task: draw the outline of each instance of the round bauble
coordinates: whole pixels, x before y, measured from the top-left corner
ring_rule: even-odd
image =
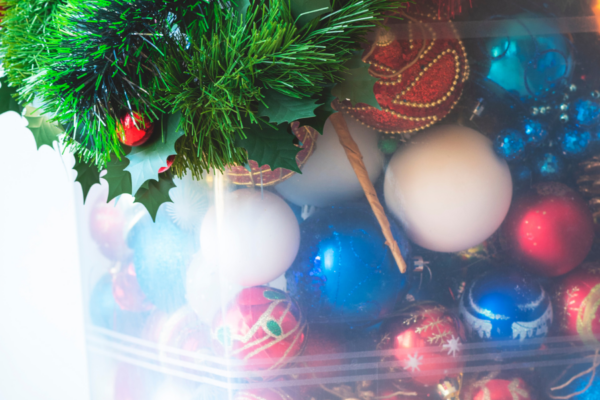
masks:
[[[267,164],[260,167],[256,161],[249,160],[248,165],[234,166],[230,166],[226,168],[226,173],[231,182],[237,185],[252,186],[271,186],[279,183],[291,177],[296,172],[283,168],[277,168],[273,171]],[[302,149],[296,156],[296,162],[299,168],[302,168],[316,148],[316,141],[320,135],[317,131],[307,126],[299,127],[299,124],[296,122],[291,125],[293,131],[299,142],[297,146]],[[247,167],[251,168],[248,171]]]
[[[580,195],[566,186],[558,183],[544,183],[538,185],[532,190],[516,198],[504,223],[501,230],[503,246],[519,264],[531,271],[548,276],[556,276],[564,274],[581,264],[591,249],[594,237],[594,229],[592,215],[587,205]]]
[[[592,136],[590,132],[586,130],[576,129],[563,129],[558,138],[558,143],[562,153],[566,158],[575,159],[583,157],[589,151],[592,140]]]
[[[168,164],[164,167],[159,168],[158,172],[159,174],[165,172],[170,169],[174,161],[176,156],[174,155],[170,155],[172,156],[168,156],[166,161],[167,163]]]
[[[193,254],[198,250],[197,235],[187,233],[178,228],[166,213],[165,207],[161,207],[158,212],[155,223],[147,213],[131,230],[128,236],[128,244],[134,251],[133,263],[136,271],[137,281],[150,302],[166,312],[173,312],[185,304],[185,286],[186,272]]]
[[[320,207],[332,205],[364,196],[364,192],[341,144],[330,119],[324,124],[323,135],[319,137],[315,151],[306,162],[302,169],[302,174],[295,174],[288,179],[275,186],[276,190],[287,200],[300,206],[309,205]],[[378,147],[378,133],[347,116],[345,116],[349,131],[361,152],[370,180],[374,183],[383,171],[383,155]]]
[[[292,268],[286,274],[288,291],[299,303],[310,321],[357,321],[370,321],[384,316],[392,310],[398,298],[402,298],[408,289],[408,278],[410,271],[405,274],[400,273],[375,217],[368,206],[362,207],[331,208],[318,211],[301,225],[301,247]],[[400,230],[392,223],[395,238],[401,250],[404,259],[409,260],[409,245]]]
[[[123,310],[137,312],[151,311],[155,306],[147,299],[138,282],[133,263],[128,263],[113,275],[112,283],[113,295],[116,302]]]
[[[112,277],[109,273],[100,278],[92,290],[89,301],[89,314],[92,324],[98,327],[136,336],[140,333],[145,323],[148,313],[124,311],[115,300],[113,293],[113,288]]]
[[[515,270],[505,269],[489,272],[476,278],[467,284],[459,304],[459,313],[468,334],[473,340],[515,340],[522,341],[528,338],[541,337],[546,335],[553,319],[553,311],[550,299],[543,287],[531,277]]]
[[[494,140],[494,150],[498,155],[508,161],[513,161],[520,160],[525,155],[526,137],[520,132],[513,129],[509,129],[501,132]]]
[[[300,241],[300,232],[298,222],[293,212],[284,200],[271,192],[249,189],[241,189],[225,195],[222,218],[219,222],[215,205],[209,209],[202,224],[200,234],[201,251],[207,262],[217,266],[222,276],[231,282],[243,286],[254,286],[268,283],[281,275],[289,268],[297,254]]]
[[[526,99],[542,97],[550,93],[560,85],[564,85],[569,82],[573,69],[573,55],[572,46],[567,37],[560,34],[559,28],[547,19],[534,14],[521,14],[506,20],[497,20],[491,28],[489,38],[480,44],[490,63],[490,67],[486,78],[519,98]],[[544,35],[534,35],[530,32],[540,32]]]
[[[473,388],[471,400],[522,400],[531,399],[531,393],[527,384],[520,378],[514,378],[510,380],[504,379],[492,379],[484,381],[478,383],[477,387]]]
[[[570,112],[574,123],[578,126],[583,127],[591,127],[596,126],[600,121],[600,103],[596,99],[588,98],[579,98],[573,102],[570,108]]]
[[[559,180],[564,177],[566,170],[565,163],[561,157],[551,152],[542,152],[534,156],[532,162],[532,170],[535,178],[540,181],[546,181]]]
[[[600,336],[600,266],[595,263],[586,263],[562,279],[557,290],[555,298],[558,318],[560,322],[561,331],[565,334],[570,335],[579,335],[582,340],[587,344],[593,345],[599,343],[597,336]]]
[[[290,362],[301,353],[307,335],[307,325],[303,316],[296,303],[284,292],[276,289],[263,286],[258,286],[245,289],[236,296],[223,313],[217,315],[211,327],[213,349],[217,355],[231,357],[243,361],[241,368],[246,371],[265,371],[274,370],[282,367]],[[272,373],[257,376],[263,381],[277,376]]]
[[[154,130],[154,124],[145,116],[141,115],[136,112],[125,114],[117,125],[117,132],[119,140],[122,144],[129,146],[139,146],[143,144],[151,137]]]
[[[512,193],[512,179],[507,163],[495,154],[490,140],[472,129],[455,125],[444,125],[427,130],[398,150],[391,160],[385,175],[384,192],[386,205],[402,223],[410,239],[422,247],[439,252],[453,252],[465,250],[486,240],[501,224],[509,209]]]
[[[399,10],[404,16],[411,39],[396,39],[392,31],[382,27],[377,30],[375,41],[363,55],[363,59],[370,64],[369,74],[380,79],[375,83],[373,92],[382,110],[363,104],[351,105],[345,102],[341,104],[342,108],[356,119],[368,126],[387,133],[397,133],[408,136],[412,133],[428,127],[444,118],[453,108],[462,94],[463,86],[469,75],[469,67],[462,42],[449,29],[447,33],[453,35],[437,39],[430,23],[434,25],[440,21],[447,21],[444,13],[420,3]],[[427,32],[424,38],[421,32]]]
[[[525,118],[522,122],[522,130],[526,137],[526,141],[529,146],[536,147],[542,144],[547,138],[549,134],[547,128],[540,122],[536,120]]]
[[[113,261],[121,261],[131,257],[131,251],[128,247],[125,240],[127,225],[127,217],[124,208],[116,205],[114,201],[106,203],[106,198],[101,196],[90,212],[89,221],[89,227],[92,238],[97,244],[99,249],[104,256]]]
[[[384,323],[381,334],[382,338],[378,346],[378,350],[394,350],[394,357],[400,362],[403,369],[410,373],[413,380],[424,385],[435,385],[442,379],[448,377],[453,378],[459,376],[463,363],[461,359],[462,351],[462,341],[460,328],[457,320],[452,317],[444,307],[437,305],[421,305],[410,309],[407,316],[398,317]],[[423,348],[436,349],[436,351],[427,351],[419,353]]]
[[[240,391],[235,394],[234,400],[293,400],[293,398],[281,389],[269,388],[265,388],[263,389],[252,389]]]

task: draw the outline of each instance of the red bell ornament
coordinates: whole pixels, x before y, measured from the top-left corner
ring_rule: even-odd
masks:
[[[501,229],[501,241],[504,248],[524,267],[533,272],[552,277],[562,275],[570,271],[582,263],[592,247],[594,236],[594,227],[592,215],[587,205],[580,195],[563,184],[551,182],[537,185],[533,190],[515,199]]]
[[[463,362],[460,357],[462,353],[462,334],[459,324],[448,312],[444,307],[437,305],[421,305],[414,308],[407,319],[400,318],[393,321],[384,327],[382,339],[379,344],[378,349],[383,350],[394,350],[394,358],[400,362],[400,367],[405,371],[411,373],[411,377],[414,381],[424,385],[437,385],[441,379],[458,377],[463,367]]]
[[[596,263],[586,263],[568,275],[563,278],[556,292],[555,296],[557,307],[558,318],[562,332],[567,335],[579,335],[584,342],[591,345],[597,345],[600,341],[600,265]]]
[[[522,400],[531,399],[529,388],[521,378],[514,378],[510,380],[504,379],[493,379],[476,383],[479,387],[474,388],[472,400]]]
[[[218,313],[212,326],[212,337],[213,349],[217,355],[235,358],[243,361],[241,368],[246,371],[264,371],[278,369],[292,361],[302,350],[306,337],[307,325],[297,305],[285,292],[265,286],[257,286],[243,289],[228,306],[224,313]],[[264,374],[263,380],[275,377],[275,374]]]
[[[154,130],[154,125],[147,117],[136,112],[129,112],[117,124],[117,132],[119,140],[122,144],[133,147],[142,145],[151,137]]]
[[[465,49],[454,29],[438,34],[434,28],[438,22],[449,20],[436,8],[420,3],[411,5],[406,10],[402,9],[398,13],[407,25],[408,39],[403,38],[397,39],[393,33],[394,29],[378,29],[374,43],[364,54],[363,61],[370,63],[369,73],[380,80],[374,85],[374,94],[382,110],[360,103],[354,106],[344,102],[340,106],[353,117],[365,125],[383,132],[401,134],[407,137],[442,120],[453,108],[461,96],[464,84],[470,74]]]

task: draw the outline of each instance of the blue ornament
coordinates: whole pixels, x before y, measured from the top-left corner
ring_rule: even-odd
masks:
[[[596,125],[600,122],[600,105],[597,100],[590,99],[580,98],[573,103],[571,107],[571,114],[574,122],[577,126],[588,127]]]
[[[522,127],[526,137],[527,144],[531,146],[536,147],[543,143],[547,139],[548,135],[548,131],[543,124],[538,121],[526,118],[523,122]]]
[[[586,153],[589,149],[592,138],[590,132],[586,130],[570,129],[566,129],[559,137],[559,145],[562,151],[562,154],[566,157],[573,158],[580,157]]]
[[[324,208],[313,215],[301,225],[301,243],[297,258],[286,274],[288,291],[298,302],[310,322],[337,322],[366,322],[378,319],[392,311],[397,299],[404,297],[408,289],[407,284],[412,265],[408,263],[409,272],[401,274],[388,247],[384,244],[385,240],[378,223],[369,207]],[[405,260],[409,260],[409,244],[404,235],[391,220],[394,236]]]
[[[198,251],[199,241],[197,234],[181,230],[165,211],[165,207],[160,207],[155,223],[147,214],[133,227],[128,237],[128,246],[134,250],[133,261],[138,282],[142,290],[150,301],[159,308],[167,312],[175,311],[186,303],[185,292],[186,272],[193,254]]]
[[[532,181],[532,171],[528,166],[524,165],[517,165],[511,168],[511,173],[513,180],[514,186],[518,188],[527,188],[531,187]]]
[[[550,298],[541,285],[532,278],[515,270],[495,270],[487,273],[475,279],[467,285],[460,301],[459,308],[459,314],[464,323],[470,337],[479,340],[507,340],[511,339],[522,341],[527,338],[546,336],[553,319],[553,312]]]
[[[534,159],[532,171],[533,171],[536,178],[542,180],[560,180],[563,176],[565,172],[565,165],[563,159],[552,153],[548,152],[537,155]]]
[[[497,154],[508,161],[516,161],[524,156],[526,140],[523,134],[516,130],[510,129],[502,131],[495,139],[494,144],[494,149]]]
[[[135,312],[125,311],[121,309],[115,300],[113,294],[112,276],[109,273],[100,278],[94,287],[90,296],[89,307],[90,318],[93,325],[103,328],[131,335],[136,335],[141,332],[145,323],[148,313]]]
[[[483,49],[490,60],[490,68],[487,78],[504,89],[523,99],[535,98],[546,95],[559,85],[568,83],[573,69],[573,60],[570,41],[561,33],[557,27],[546,19],[534,14],[522,14],[505,21],[501,21],[491,30],[489,37],[483,45]],[[544,35],[534,35],[530,32],[544,32]]]

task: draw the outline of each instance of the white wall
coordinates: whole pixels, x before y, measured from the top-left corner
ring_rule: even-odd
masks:
[[[44,146],[38,151],[31,133],[24,128],[26,122],[16,113],[0,114],[0,400],[88,400],[87,369],[84,348],[83,314],[81,298],[79,266],[73,190],[73,175],[56,151]],[[71,160],[67,158],[65,163],[70,164]]]

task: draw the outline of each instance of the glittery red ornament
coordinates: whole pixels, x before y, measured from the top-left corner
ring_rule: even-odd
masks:
[[[562,332],[567,335],[579,335],[583,341],[589,344],[596,344],[600,343],[600,312],[600,265],[593,263],[586,263],[562,279],[555,295],[558,318]]]
[[[132,112],[125,115],[117,125],[117,131],[120,142],[128,146],[139,146],[145,143],[151,136],[154,130],[154,124],[146,117],[135,112]]]
[[[411,373],[411,378],[416,382],[426,385],[435,385],[442,379],[448,377],[453,378],[460,374],[463,364],[460,358],[462,351],[462,339],[463,335],[457,321],[452,317],[444,307],[436,305],[424,305],[413,308],[407,318],[400,318],[386,325],[383,329],[383,338],[380,342],[378,348],[382,350],[395,350],[394,357],[400,362],[400,366],[403,370]]]
[[[228,306],[226,311],[217,315],[212,327],[213,349],[217,355],[233,357],[244,361],[241,368],[247,371],[260,371],[277,369],[292,361],[295,356],[299,355],[303,347],[306,336],[307,325],[297,305],[285,292],[264,286],[244,288]],[[260,378],[266,379],[276,376],[273,374],[266,374]]]
[[[523,400],[531,398],[529,388],[523,380],[519,378],[513,378],[512,380],[500,379],[490,379],[492,380],[478,382],[479,388],[474,388],[472,400]]]
[[[134,312],[142,312],[152,310],[154,307],[146,297],[139,285],[135,272],[134,264],[130,262],[127,266],[113,275],[112,286],[114,299],[121,309]]]
[[[407,10],[398,12],[408,25],[409,39],[396,39],[392,30],[379,29],[373,45],[364,53],[363,60],[371,65],[369,72],[380,80],[374,85],[374,94],[382,110],[363,104],[352,106],[344,101],[340,106],[361,123],[387,133],[398,133],[406,136],[430,126],[444,118],[453,108],[461,96],[464,84],[470,74],[464,47],[453,29],[439,38],[431,23],[448,20],[437,9],[420,4],[412,5]]]
[[[126,244],[125,235],[126,216],[122,208],[115,206],[114,202],[106,203],[101,198],[100,201],[95,205],[90,214],[89,226],[91,235],[93,239],[97,244],[102,254],[109,259],[115,261],[121,261],[133,254]]]
[[[514,200],[501,229],[503,247],[524,267],[534,272],[548,276],[558,276],[566,273],[581,264],[591,249],[594,236],[594,226],[591,212],[585,202],[580,195],[563,184],[557,183],[545,183],[538,185],[530,192]]]
[[[279,168],[272,170],[267,164],[260,167],[256,161],[249,160],[250,171],[247,170],[246,166],[235,166],[226,168],[227,175],[233,184],[248,186],[271,186],[283,181],[292,176],[296,172],[283,168]],[[299,168],[303,166],[314,151],[316,147],[316,141],[319,135],[317,131],[307,126],[299,127],[299,124],[296,122],[292,124],[292,129],[299,142],[298,146],[303,149],[296,155],[296,162]]]
[[[162,173],[168,170],[169,170],[173,163],[176,156],[174,155],[172,155],[168,157],[166,161],[167,161],[167,166],[165,167],[161,167],[158,171],[158,173]]]
[[[258,389],[244,390],[239,392],[235,394],[234,400],[294,400],[291,396],[282,390],[281,389],[267,388],[262,389]]]

